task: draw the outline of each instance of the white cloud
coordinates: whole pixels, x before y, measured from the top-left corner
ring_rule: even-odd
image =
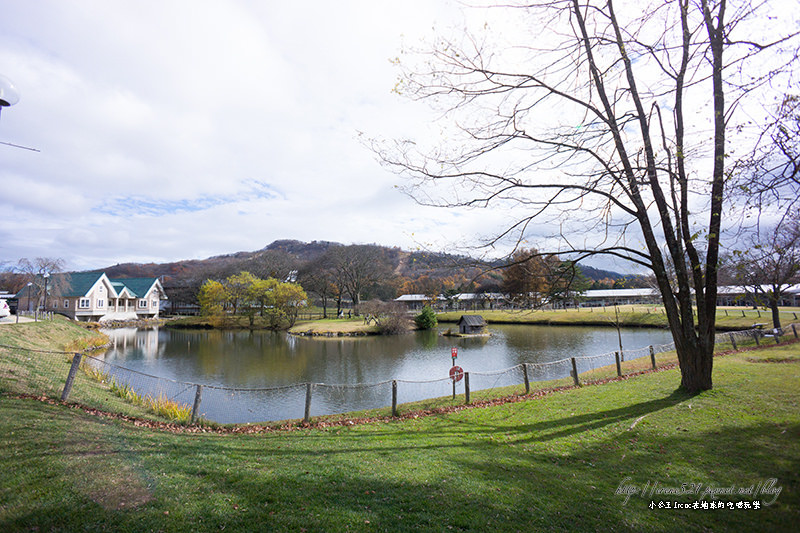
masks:
[[[447,133],[431,121],[434,114],[425,105],[391,94],[399,73],[389,60],[452,26],[482,26],[485,21],[500,36],[527,21],[503,19],[483,10],[464,10],[457,1],[439,0],[269,2],[192,0],[122,2],[118,0],[8,2],[0,19],[0,73],[14,80],[21,92],[21,101],[1,114],[0,140],[41,149],[40,153],[0,146],[0,206],[9,218],[0,237],[0,260],[42,256],[64,257],[70,268],[96,268],[123,261],[165,261],[258,249],[276,239],[329,240],[444,249],[475,242],[506,221],[507,213],[495,210],[454,211],[420,207],[394,187],[403,180],[379,165],[358,139],[358,133],[435,139]],[[543,237],[558,231],[549,227],[537,229]]]

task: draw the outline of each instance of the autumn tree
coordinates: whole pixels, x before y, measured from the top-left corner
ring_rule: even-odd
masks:
[[[504,20],[522,20],[530,34],[489,30],[480,36],[468,31],[436,41],[419,65],[408,59],[398,90],[414,98],[425,99],[442,109],[441,134],[429,150],[423,138],[372,144],[382,161],[408,178],[406,190],[420,203],[445,207],[502,209],[511,222],[497,229],[486,245],[518,246],[548,226],[556,229],[548,235],[553,245],[539,250],[543,254],[558,254],[576,261],[601,253],[653,271],[676,347],[684,390],[693,392],[711,389],[719,255],[726,179],[732,164],[728,158],[729,136],[741,121],[737,113],[747,108],[748,98],[763,99],[767,79],[773,88],[786,83],[780,67],[793,64],[796,28],[783,23],[780,12],[767,2],[738,2],[731,7],[727,0],[664,0],[649,3],[590,0],[542,0],[499,9],[514,9]],[[773,17],[766,40],[757,32],[765,17]],[[666,262],[676,265],[674,280],[667,275]]]
[[[223,315],[228,296],[223,285],[219,281],[213,280],[206,280],[200,288],[198,292],[198,299],[200,306],[200,311],[203,316],[219,316]]]
[[[260,279],[247,271],[230,276],[221,282],[214,280],[205,280],[198,293],[202,314],[208,316],[223,316],[229,308],[234,316],[238,315],[247,317],[250,328],[254,327],[256,316],[260,315],[266,319],[269,327],[276,329],[293,326],[297,319],[299,310],[307,305],[307,295],[300,285],[290,282],[283,282],[274,278]]]
[[[557,257],[540,255],[536,249],[520,249],[512,255],[506,267],[502,270],[503,278],[502,289],[516,306],[533,308],[538,307],[544,302],[544,297],[548,291],[547,286],[548,277],[553,267],[553,262],[559,263]]]
[[[300,309],[306,306],[308,297],[302,287],[298,284],[290,282],[282,282],[274,280],[274,288],[272,292],[271,305],[268,310],[271,326],[275,328],[282,324],[292,327],[297,320]]]
[[[248,272],[240,272],[226,278],[223,282],[224,287],[228,298],[228,302],[232,308],[232,313],[235,315],[239,313],[240,307],[245,308],[245,311],[249,311],[252,307],[251,303],[253,298],[253,285],[257,278]]]

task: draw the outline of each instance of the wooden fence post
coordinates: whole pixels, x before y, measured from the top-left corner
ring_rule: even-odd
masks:
[[[776,328],[775,330],[774,328],[774,336],[776,344],[780,344],[780,338],[781,330]]]
[[[196,390],[194,402],[192,409],[191,416],[191,423],[194,424],[196,420],[197,416],[198,409],[201,402],[202,392],[202,385],[196,385]]]
[[[465,372],[464,374],[465,388],[465,403],[468,404],[470,403],[470,389],[469,372]]]
[[[654,347],[650,344],[649,349],[652,369],[656,369],[657,368],[656,364]]]
[[[312,383],[307,383],[306,386],[305,412],[304,417],[304,422],[307,423],[310,421],[310,411],[312,395]]]
[[[759,335],[758,331],[753,330],[753,336],[755,340],[757,346],[760,346]]]
[[[64,388],[61,397],[61,401],[67,401],[69,395],[71,391],[75,377],[79,368],[82,356],[80,353],[76,353],[73,358],[71,366],[67,376]]]
[[[727,317],[729,316],[728,314],[728,310],[726,309],[723,311],[725,312],[725,316]]]
[[[618,351],[615,351],[615,356],[616,368],[618,377],[622,376],[620,360],[620,355]]]
[[[798,334],[796,329],[795,324],[790,325],[792,326],[793,333],[796,339],[797,337],[798,339]]]
[[[734,335],[732,334],[734,333],[729,333],[729,337],[732,344],[734,350],[738,350]]]
[[[525,393],[526,395],[530,393],[530,385],[528,371],[528,365],[527,363],[523,363],[522,368],[523,366],[523,374],[525,389]]]
[[[742,316],[744,319],[745,315],[745,311],[744,310],[740,311],[742,312]]]
[[[397,381],[393,379],[392,384],[392,417],[397,417]]]
[[[573,356],[571,359],[572,369],[572,375],[574,382],[575,385],[579,387],[580,383],[578,376],[576,360]]]

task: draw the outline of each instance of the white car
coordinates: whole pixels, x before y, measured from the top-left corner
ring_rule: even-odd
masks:
[[[4,299],[0,299],[0,319],[3,318],[8,317],[11,313],[9,306],[6,300]]]

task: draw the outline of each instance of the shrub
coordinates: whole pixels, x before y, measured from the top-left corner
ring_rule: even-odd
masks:
[[[406,315],[405,307],[400,304],[392,302],[383,302],[376,300],[363,303],[362,309],[365,313],[365,319],[366,323],[373,322],[377,327],[381,334],[397,334],[405,332],[411,329],[410,319]]]
[[[428,306],[425,306],[420,313],[416,316],[414,320],[416,325],[418,329],[426,330],[431,329],[437,326],[438,322],[435,312]]]

